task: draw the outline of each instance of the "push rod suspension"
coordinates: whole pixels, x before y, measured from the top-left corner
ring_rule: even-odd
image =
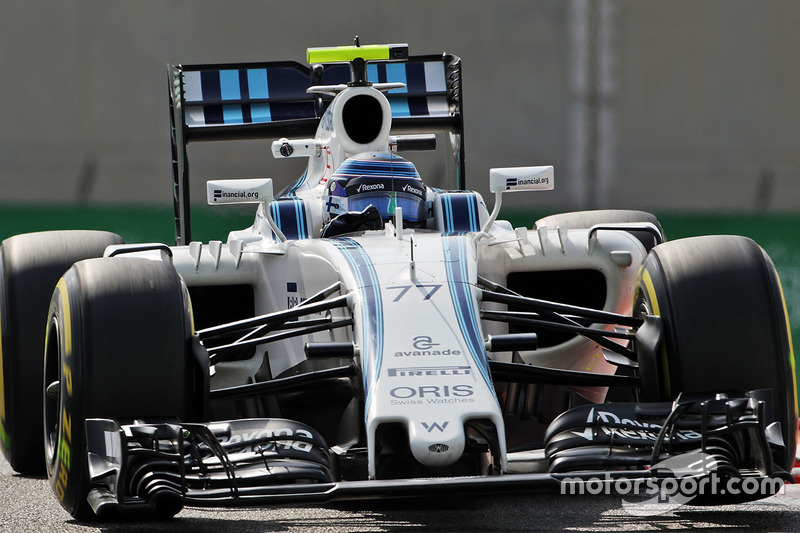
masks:
[[[196,333],[201,341],[211,338],[241,331],[271,323],[283,323],[292,319],[302,316],[347,306],[347,295],[343,295],[338,297],[312,304],[301,306],[296,306],[286,310],[228,323],[200,330]]]
[[[295,329],[262,337],[254,338],[243,341],[221,346],[209,348],[209,364],[213,365],[226,360],[225,355],[235,352],[245,347],[285,340],[289,338],[311,334],[321,331],[325,331],[343,327],[352,326],[354,322],[351,318],[348,318],[318,325]]]
[[[506,294],[485,290],[481,290],[480,298],[485,301],[507,304],[537,310],[568,314],[598,322],[634,327],[640,326],[644,321],[633,317],[599,310],[563,304],[532,298]]]

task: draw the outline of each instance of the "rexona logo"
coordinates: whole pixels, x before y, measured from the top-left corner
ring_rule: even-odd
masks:
[[[356,191],[359,193],[364,192],[376,190],[384,190],[385,188],[383,183],[377,183],[373,184],[361,184],[357,187]]]
[[[421,188],[415,187],[409,184],[407,184],[403,186],[402,191],[408,193],[416,195],[422,197],[424,196],[424,192]]]
[[[246,191],[242,190],[236,191],[230,191],[219,189],[215,189],[213,193],[214,201],[218,201],[220,199],[253,199],[257,200],[259,197],[259,191]]]

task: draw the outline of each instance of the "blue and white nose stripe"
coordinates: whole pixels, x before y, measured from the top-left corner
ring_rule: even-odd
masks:
[[[361,307],[358,311],[360,318],[361,338],[365,344],[362,348],[361,358],[364,390],[366,395],[365,406],[365,415],[368,411],[371,403],[373,386],[379,374],[382,363],[384,344],[384,328],[383,305],[377,272],[371,260],[359,243],[349,238],[331,239],[337,249],[342,253],[356,278],[361,297],[360,302]]]
[[[478,368],[489,390],[495,393],[489,370],[488,360],[474,303],[474,298],[472,293],[468,269],[469,260],[466,245],[466,238],[461,236],[443,236],[442,239],[448,284],[459,327],[468,349]]]

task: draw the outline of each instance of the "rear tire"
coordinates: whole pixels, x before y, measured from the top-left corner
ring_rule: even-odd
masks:
[[[634,294],[634,313],[659,315],[662,319],[663,335],[660,348],[651,358],[639,356],[644,401],[673,400],[680,392],[773,389],[773,421],[780,421],[786,452],[775,459],[778,466],[790,472],[794,461],[797,421],[792,348],[782,291],[776,270],[768,255],[752,239],[736,236],[707,236],[677,240],[654,247],[644,262]]]
[[[79,262],[67,271],[59,282],[51,300],[45,350],[45,384],[58,383],[45,398],[45,442],[48,481],[62,505],[75,519],[86,520],[96,518],[86,499],[90,489],[88,475],[84,422],[87,418],[112,418],[123,424],[139,419],[150,421],[168,420],[195,421],[200,370],[192,355],[191,341],[193,333],[188,292],[174,268],[167,263],[136,258],[105,258]],[[150,518],[170,518],[182,507],[170,501],[165,508],[153,508]]]
[[[117,234],[99,231],[53,231],[19,235],[5,239],[0,247],[0,325],[2,348],[0,352],[0,445],[9,464],[17,472],[28,475],[44,474],[42,427],[42,396],[41,387],[45,324],[52,291],[61,275],[76,261],[101,256],[107,246],[124,242]]]

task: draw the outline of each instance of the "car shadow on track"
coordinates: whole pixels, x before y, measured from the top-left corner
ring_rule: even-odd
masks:
[[[530,494],[526,495],[496,495],[461,497],[438,497],[344,503],[322,507],[304,507],[259,509],[185,510],[172,521],[160,523],[96,524],[100,531],[112,533],[134,531],[160,532],[191,531],[200,533],[223,532],[298,532],[302,531],[349,532],[392,532],[424,530],[446,532],[483,532],[580,530],[601,531],[644,531],[681,529],[742,530],[796,531],[799,503],[793,499],[789,505],[764,502],[710,508],[686,507],[648,516],[633,516],[621,506],[620,496],[582,496],[550,494]]]

